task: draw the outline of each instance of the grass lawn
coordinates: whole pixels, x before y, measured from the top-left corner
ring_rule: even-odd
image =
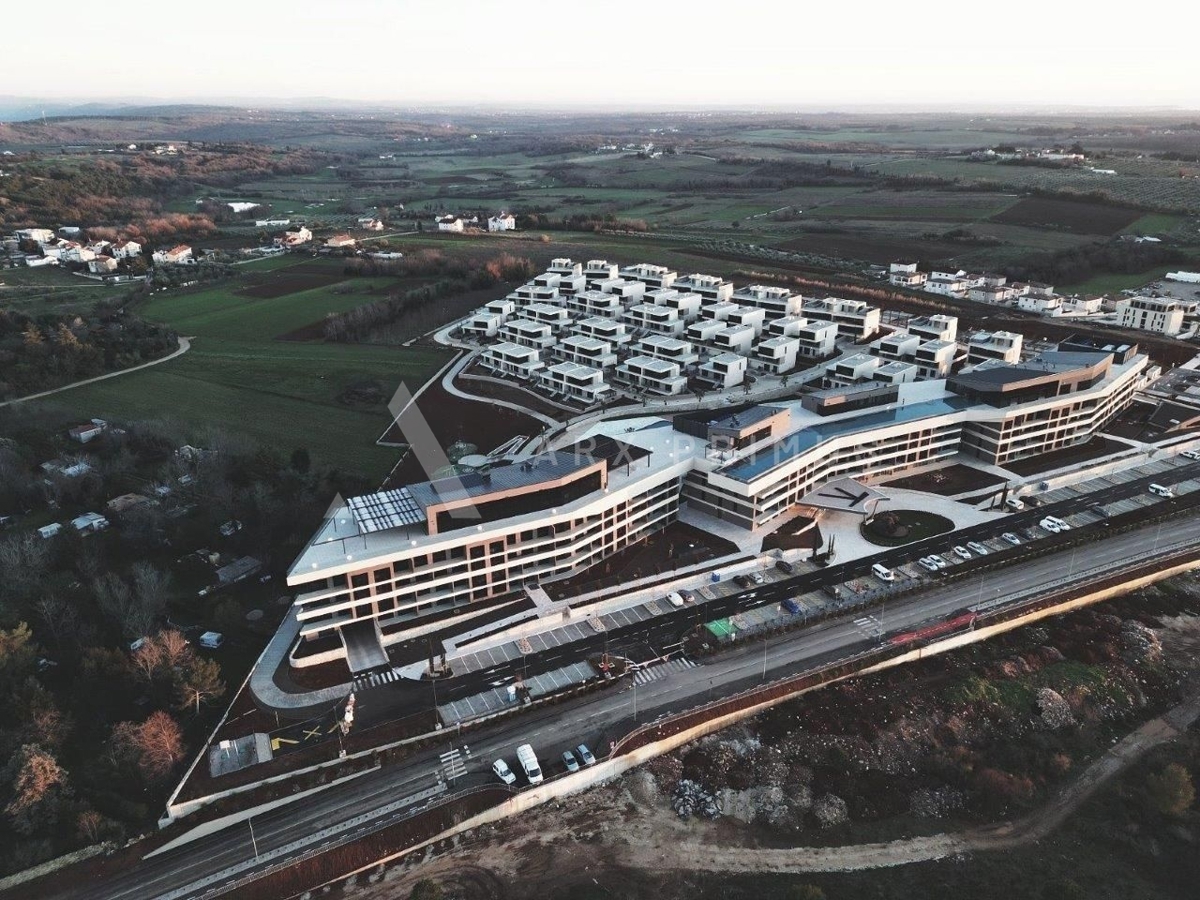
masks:
[[[194,336],[192,349],[181,357],[149,369],[59,394],[43,402],[74,418],[98,416],[120,421],[159,418],[174,419],[196,429],[198,441],[210,428],[239,433],[287,453],[304,446],[316,460],[373,479],[382,479],[396,461],[396,452],[373,444],[391,419],[385,404],[351,408],[337,399],[354,382],[368,379],[379,382],[389,398],[402,381],[414,392],[446,361],[447,353],[434,349],[333,344],[275,340],[280,336],[322,319],[329,312],[346,310],[381,297],[404,282],[386,278],[362,278],[333,283],[272,298],[246,297],[236,292],[247,284],[239,278],[196,291],[171,291],[155,295],[137,310],[149,320],[167,323],[182,335]],[[256,273],[255,282],[305,286],[285,266],[263,265]],[[291,257],[292,265],[313,263]],[[340,264],[329,272],[340,275]]]
[[[267,340],[322,319],[330,312],[342,312],[386,296],[389,289],[402,286],[395,278],[361,278],[267,299],[248,297],[235,292],[240,285],[236,282],[193,293],[176,293],[152,299],[138,311],[147,319],[169,323],[182,334],[222,338],[231,337]],[[277,274],[286,274],[286,270],[277,270]]]
[[[1160,236],[1174,231],[1184,220],[1182,216],[1163,213],[1149,213],[1136,220],[1124,229],[1124,233],[1141,235]]]
[[[59,394],[43,402],[48,406],[69,410],[75,418],[97,416],[122,421],[158,418],[181,420],[201,433],[210,428],[243,434],[287,454],[299,447],[307,447],[315,460],[374,479],[381,479],[396,461],[396,451],[373,444],[390,419],[386,407],[354,408],[338,403],[336,398],[350,382],[367,377],[382,382],[388,397],[403,380],[414,392],[445,360],[445,354],[435,350],[266,341],[239,341],[200,337],[186,355],[156,367]]]
[[[1060,293],[1113,294],[1128,289],[1138,288],[1150,282],[1160,279],[1169,271],[1173,271],[1179,266],[1160,266],[1139,274],[1105,274],[1097,275],[1083,282],[1059,287]]]
[[[951,531],[954,527],[953,522],[944,517],[924,511],[900,509],[886,511],[860,526],[860,532],[864,539],[875,545],[890,547],[901,546]],[[890,533],[888,529],[894,526],[896,530]]]

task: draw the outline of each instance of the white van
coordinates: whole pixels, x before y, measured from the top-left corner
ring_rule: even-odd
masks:
[[[1150,493],[1163,498],[1173,498],[1175,495],[1171,490],[1164,486],[1157,484],[1150,484],[1148,489]]]
[[[877,563],[872,565],[872,573],[881,580],[887,582],[891,582],[895,580],[895,574],[886,567]]]
[[[531,745],[525,744],[517,747],[517,757],[531,785],[535,785],[543,782],[543,775],[537,758]]]

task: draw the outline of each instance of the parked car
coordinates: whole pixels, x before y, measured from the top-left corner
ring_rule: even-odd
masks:
[[[494,761],[492,765],[492,770],[497,777],[504,783],[508,785],[514,784],[516,780],[516,776],[508,766],[504,759],[501,758]]]
[[[1196,450],[1186,450],[1181,453],[1186,458],[1192,460],[1200,460],[1200,451]]]
[[[748,575],[742,574],[734,577],[734,583],[743,588],[748,588],[753,583]]]
[[[1159,484],[1150,484],[1148,489],[1150,493],[1163,498],[1174,498],[1175,494],[1168,488]]]
[[[775,567],[780,571],[790,575],[795,573],[795,566],[791,563],[785,560],[778,560]]]
[[[1062,530],[1057,521],[1054,517],[1046,517],[1039,523],[1042,528],[1054,534],[1059,534]]]
[[[217,632],[207,631],[200,635],[198,642],[200,646],[206,649],[217,649],[223,645],[223,635]]]
[[[522,744],[517,749],[517,755],[528,780],[532,786],[543,782],[544,776],[534,750],[530,744]]]
[[[575,752],[585,767],[595,764],[596,760],[594,756],[587,746],[583,744],[579,744]]]
[[[695,603],[695,596],[693,592],[689,590],[680,590],[679,593],[685,603]]]
[[[765,578],[762,573],[758,572],[753,572],[750,577],[753,584],[757,585],[764,584]]]
[[[935,554],[929,557],[930,561],[935,563],[938,569],[945,569],[949,567],[949,564],[943,556]]]
[[[680,607],[684,606],[684,600],[682,596],[679,592],[671,591],[665,598],[673,607]]]
[[[938,567],[936,563],[932,561],[929,557],[925,557],[918,560],[918,563],[929,572],[934,572],[938,571]]]
[[[1019,511],[1024,509],[1025,505],[1023,501],[1015,497],[1011,497],[1006,499],[1004,504],[1007,509],[1014,511]]]
[[[1018,536],[1011,532],[1007,532],[1000,535],[1003,539],[1014,546],[1019,545],[1022,543]]]
[[[562,759],[567,771],[571,773],[578,772],[580,765],[574,754],[569,750],[563,752]]]
[[[966,547],[959,545],[953,546],[953,551],[961,560],[970,560],[972,556],[971,552]]]
[[[795,598],[786,598],[782,605],[787,612],[792,615],[797,615],[801,614],[802,610],[798,602]]]
[[[895,580],[895,573],[891,570],[881,564],[877,563],[872,565],[872,573],[881,580],[887,582],[891,582]]]
[[[987,547],[981,543],[976,541],[970,541],[967,546],[974,554],[981,556],[988,555],[989,551]]]

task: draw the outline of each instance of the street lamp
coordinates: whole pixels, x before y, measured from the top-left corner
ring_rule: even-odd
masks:
[[[255,858],[256,862],[259,858],[259,853],[252,822],[252,816],[247,819]]]

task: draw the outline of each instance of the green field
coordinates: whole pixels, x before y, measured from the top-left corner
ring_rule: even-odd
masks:
[[[1081,283],[1059,287],[1058,291],[1066,293],[1101,294],[1114,294],[1124,290],[1137,288],[1163,277],[1167,273],[1178,266],[1160,266],[1142,273],[1134,274],[1107,274],[1097,275]]]
[[[315,460],[373,480],[382,478],[396,461],[396,451],[374,445],[390,419],[384,403],[362,409],[341,404],[337,398],[350,384],[367,379],[380,382],[387,397],[403,382],[414,391],[446,361],[448,354],[436,349],[334,344],[275,340],[276,336],[319,321],[326,312],[347,309],[383,295],[388,279],[355,279],[342,284],[351,292],[338,294],[334,285],[268,299],[250,299],[234,293],[242,281],[191,292],[170,292],[153,297],[138,310],[148,319],[169,324],[182,335],[195,336],[190,351],[177,359],[141,371],[58,394],[42,403],[74,418],[97,416],[123,422],[157,418],[174,419],[195,429],[198,441],[211,429],[243,434],[287,454],[300,446],[308,449]],[[280,278],[288,277],[286,267],[275,270]]]
[[[217,338],[236,337],[242,339],[269,340],[323,319],[329,313],[342,312],[386,296],[389,288],[397,283],[391,278],[356,278],[332,285],[272,298],[254,298],[237,294],[227,286],[154,299],[139,310],[145,318],[170,324],[182,334]]]

